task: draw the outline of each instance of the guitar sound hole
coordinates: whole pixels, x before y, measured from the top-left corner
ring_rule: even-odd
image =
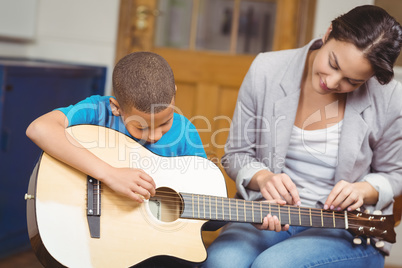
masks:
[[[162,187],[157,189],[154,197],[150,198],[148,204],[149,204],[149,208],[153,216],[157,219],[163,222],[172,222],[178,219],[182,212],[183,207],[183,203],[180,197],[180,195],[173,190],[166,187]]]

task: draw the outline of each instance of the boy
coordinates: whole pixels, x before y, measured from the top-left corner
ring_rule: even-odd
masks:
[[[141,196],[148,199],[155,194],[155,183],[151,177],[142,170],[129,168],[115,168],[104,162],[82,147],[66,133],[65,129],[70,126],[80,124],[90,124],[108,127],[126,134],[131,137],[156,154],[166,156],[196,155],[206,157],[200,138],[195,128],[184,116],[174,113],[174,102],[176,90],[173,73],[168,63],[159,55],[149,52],[136,52],[126,56],[119,61],[113,70],[113,85],[115,97],[92,96],[75,105],[52,111],[38,118],[30,124],[26,132],[27,136],[43,150],[54,157],[104,183],[116,192],[139,202],[143,202]]]

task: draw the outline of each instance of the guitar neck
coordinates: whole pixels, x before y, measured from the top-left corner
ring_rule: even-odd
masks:
[[[348,217],[347,212],[340,212],[311,208],[298,207],[286,205],[279,205],[275,203],[271,203],[256,201],[247,201],[239,199],[185,193],[181,193],[184,204],[183,212],[181,215],[182,218],[195,219],[202,219],[222,221],[235,222],[262,223],[264,217],[268,214],[277,216],[281,223],[296,226],[302,226],[328,228],[348,229]]]

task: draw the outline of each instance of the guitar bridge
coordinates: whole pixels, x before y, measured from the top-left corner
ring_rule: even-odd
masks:
[[[101,204],[101,182],[95,179],[90,176],[87,176],[87,217],[89,228],[90,234],[92,238],[100,238],[100,226]]]

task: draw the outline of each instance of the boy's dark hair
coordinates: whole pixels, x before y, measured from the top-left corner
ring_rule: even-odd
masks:
[[[363,5],[355,8],[345,14],[340,16],[332,21],[332,30],[328,37],[328,40],[332,38],[336,40],[348,42],[353,44],[364,53],[365,57],[369,60],[374,72],[374,75],[381,84],[386,84],[391,81],[394,75],[393,68],[394,64],[400,53],[402,44],[402,29],[399,23],[383,9],[377,6],[369,5]]]
[[[175,84],[173,72],[170,66],[164,58],[157,54],[150,52],[134,52],[123,57],[115,66],[112,79],[114,94],[119,104],[123,110],[129,109],[133,107],[140,111],[147,113],[157,113],[168,107],[175,95]]]

